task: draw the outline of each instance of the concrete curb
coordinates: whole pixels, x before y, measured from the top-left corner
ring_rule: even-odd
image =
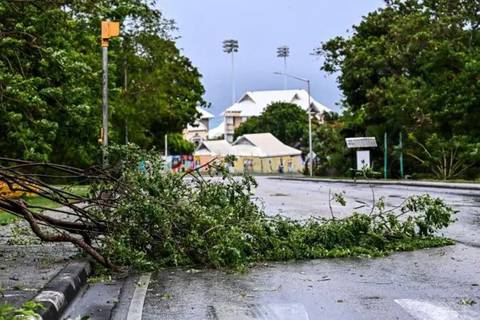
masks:
[[[45,308],[38,312],[41,320],[55,320],[59,319],[65,309],[73,300],[86,282],[88,277],[91,273],[92,269],[90,262],[86,261],[81,261],[77,262],[71,262],[54,277],[47,284],[38,294],[33,300],[33,301],[41,303]]]
[[[437,188],[450,189],[465,190],[480,191],[480,184],[456,183],[431,182],[421,181],[409,181],[401,180],[403,181],[389,180],[384,181],[378,180],[356,180],[356,181],[348,179],[329,179],[301,177],[280,177],[270,177],[270,179],[287,180],[298,181],[321,182],[335,183],[356,184],[386,185],[405,186],[422,187]]]

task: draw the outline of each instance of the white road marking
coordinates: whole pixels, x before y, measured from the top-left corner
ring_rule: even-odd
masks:
[[[141,276],[138,282],[132,299],[130,303],[126,320],[142,320],[143,308],[145,299],[147,292],[148,287],[151,277],[151,273],[148,273]]]
[[[309,316],[303,305],[294,303],[295,304],[249,304],[245,305],[225,304],[221,304],[215,305],[210,311],[210,318],[221,320],[229,320],[233,319],[238,320],[309,320]]]
[[[309,316],[303,305],[299,304],[268,304],[269,308],[276,317],[275,319],[282,320],[287,320],[291,319],[300,320],[309,320]]]
[[[474,318],[467,315],[463,315],[458,312],[438,303],[409,299],[398,299],[394,301],[405,309],[410,315],[419,320],[475,320]]]

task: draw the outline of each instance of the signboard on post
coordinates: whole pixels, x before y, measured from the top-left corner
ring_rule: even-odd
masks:
[[[376,148],[378,146],[375,137],[357,137],[353,138],[346,138],[345,141],[346,139],[347,148],[352,149],[353,149]]]
[[[102,46],[108,46],[108,40],[111,38],[119,36],[119,22],[107,21],[102,21],[101,24],[101,28]]]
[[[353,138],[347,138],[345,139],[347,146],[347,148],[352,149],[358,149],[356,152],[356,170],[361,171],[367,168],[371,168],[370,150],[367,149],[374,148],[378,147],[375,137],[357,137]]]

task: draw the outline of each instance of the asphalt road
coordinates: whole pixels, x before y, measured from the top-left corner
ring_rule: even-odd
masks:
[[[143,311],[143,319],[218,319],[222,320],[273,319],[366,319],[467,320],[480,319],[480,207],[480,192],[431,188],[376,186],[373,190],[367,185],[354,185],[278,180],[261,177],[256,195],[269,215],[280,214],[297,219],[305,219],[312,215],[329,217],[329,189],[332,193],[344,191],[348,206],[344,207],[331,203],[335,216],[342,217],[366,203],[365,207],[356,210],[370,211],[369,205],[374,195],[376,200],[383,196],[388,206],[399,205],[407,196],[427,193],[443,199],[458,211],[456,222],[443,233],[459,242],[454,246],[395,254],[389,257],[377,259],[338,259],[309,261],[298,263],[274,263],[255,268],[244,274],[228,274],[217,271],[172,269],[153,274],[146,293]]]

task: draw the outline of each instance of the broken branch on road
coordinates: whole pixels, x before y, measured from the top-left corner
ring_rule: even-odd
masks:
[[[26,201],[0,196],[0,208],[26,220],[36,235],[44,241],[71,242],[101,264],[109,268],[128,266],[139,269],[175,266],[198,266],[242,270],[253,264],[269,261],[281,261],[350,256],[382,256],[394,251],[409,250],[451,244],[451,240],[435,237],[435,232],[449,225],[455,212],[442,201],[427,195],[409,198],[402,207],[393,210],[384,208],[383,200],[375,200],[371,214],[352,213],[349,217],[341,219],[335,217],[330,203],[332,218],[297,221],[279,216],[270,217],[252,200],[256,182],[252,176],[233,177],[221,161],[212,161],[208,167],[181,174],[166,172],[161,158],[154,152],[144,152],[130,145],[110,149],[110,167],[81,169],[60,165],[30,162],[21,160],[0,159],[0,180],[16,189],[30,193],[55,203],[58,208],[50,210],[46,207],[29,205]],[[79,195],[55,185],[57,181],[89,184],[89,195]],[[344,205],[343,193],[332,194],[329,190],[329,199]],[[398,211],[404,216],[399,220]]]

